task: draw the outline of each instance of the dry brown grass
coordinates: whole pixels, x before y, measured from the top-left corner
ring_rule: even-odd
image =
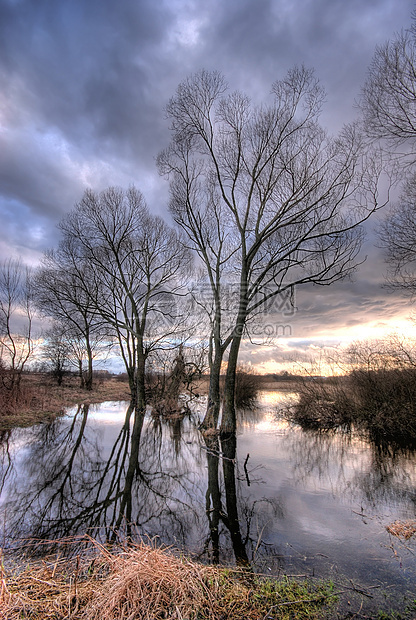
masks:
[[[96,381],[92,391],[88,391],[79,387],[79,380],[74,377],[65,379],[64,385],[58,386],[50,376],[36,373],[30,373],[22,375],[22,382],[18,401],[5,408],[0,411],[0,430],[6,430],[15,426],[25,426],[48,420],[62,413],[65,408],[80,403],[97,403],[109,400],[130,400],[130,395],[128,383],[110,379]]]
[[[102,547],[94,559],[81,563],[79,558],[69,561],[44,562],[31,566],[18,575],[2,577],[1,601],[6,611],[5,618],[12,620],[24,618],[38,618],[51,619],[66,618],[96,620],[124,619],[131,618],[155,619],[168,617],[177,619],[196,617],[196,612],[203,611],[205,618],[216,618],[215,582],[219,575],[218,570],[212,567],[202,567],[186,559],[180,559],[169,553],[148,545],[140,544],[116,555]],[[206,584],[211,580],[212,587]]]
[[[399,538],[403,538],[406,540],[410,539],[412,536],[416,534],[416,520],[411,520],[401,521],[397,520],[385,527],[390,534]]]
[[[39,619],[46,620],[161,620],[165,618],[176,620],[257,620],[261,618],[324,618],[323,606],[330,605],[334,595],[323,585],[311,586],[288,581],[280,582],[262,579],[247,572],[202,565],[164,550],[143,543],[115,552],[95,543],[95,555],[83,559],[38,561],[19,573],[7,574],[2,570],[0,590],[0,606],[5,620]]]

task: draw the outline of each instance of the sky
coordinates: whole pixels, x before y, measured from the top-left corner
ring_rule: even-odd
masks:
[[[142,191],[152,212],[167,217],[168,183],[156,172],[155,157],[169,143],[169,131],[163,108],[184,78],[203,68],[222,71],[231,87],[246,91],[254,100],[267,100],[273,82],[298,63],[314,68],[327,93],[321,123],[332,134],[359,115],[355,103],[376,47],[410,25],[415,0],[119,0],[0,0],[0,261],[12,255],[36,266],[45,250],[55,246],[58,240],[57,222],[79,201],[86,187],[99,191],[113,185],[124,187],[134,184]],[[409,300],[382,287],[386,270],[381,250],[374,246],[376,219],[370,225],[361,258],[367,258],[352,280],[328,287],[310,287],[296,292],[296,312],[289,316],[275,316],[268,322],[270,333],[285,335],[262,347],[244,344],[241,358],[264,370],[277,370],[281,361],[329,345],[365,337],[378,336],[392,329],[408,329]]]

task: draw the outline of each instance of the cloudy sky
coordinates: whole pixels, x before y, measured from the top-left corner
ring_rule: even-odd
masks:
[[[143,191],[152,212],[165,214],[169,187],[156,171],[155,156],[169,142],[168,124],[164,117],[164,106],[180,81],[201,68],[221,70],[231,86],[243,89],[255,99],[267,98],[273,81],[282,77],[291,66],[302,63],[315,69],[328,94],[321,123],[333,134],[358,115],[354,105],[376,46],[410,25],[414,0],[175,0],[0,0],[0,257],[21,256],[25,262],[36,264],[45,249],[57,243],[56,222],[78,202],[87,186],[99,191],[110,185],[128,186],[133,183]],[[402,324],[409,311],[409,302],[398,295],[391,295],[382,288],[384,268],[380,251],[373,247],[371,225],[363,256],[369,256],[352,282],[341,282],[332,287],[297,291],[297,314],[280,318],[282,325],[290,325],[291,338],[251,351],[251,359],[271,369],[268,363],[291,350],[373,335]]]

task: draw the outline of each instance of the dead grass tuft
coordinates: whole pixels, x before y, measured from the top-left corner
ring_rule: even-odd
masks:
[[[96,620],[109,620],[115,618],[166,618],[194,618],[196,611],[205,610],[207,618],[214,617],[210,612],[214,602],[210,591],[206,584],[207,575],[210,571],[210,567],[200,567],[188,559],[179,559],[172,554],[144,544],[140,544],[119,555],[107,555],[110,574],[85,610],[87,619]],[[106,601],[105,609],[101,606],[104,596]]]
[[[387,526],[386,525],[386,530],[392,535],[398,537],[402,537],[406,540],[410,539],[416,532],[416,520],[411,520],[401,521],[397,520]]]

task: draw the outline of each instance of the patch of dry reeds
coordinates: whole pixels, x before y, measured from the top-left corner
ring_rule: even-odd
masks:
[[[171,554],[151,546],[140,544],[118,555],[106,554],[110,571],[108,577],[101,585],[101,592],[97,591],[95,596],[86,607],[86,617],[92,620],[109,620],[115,618],[160,618],[169,617],[178,619],[196,617],[197,612],[204,611],[206,618],[216,617],[211,613],[215,602],[207,583],[208,574],[213,571],[208,567],[201,567],[187,559],[180,559]],[[106,601],[105,610],[101,607],[104,595]]]
[[[314,379],[300,377],[297,386],[299,397],[297,403],[288,410],[288,416],[291,420],[305,428],[327,430],[342,427],[347,428],[351,425],[353,414],[356,408],[353,391],[348,377],[335,377],[329,379],[321,377]]]
[[[17,573],[9,574],[2,571],[0,589],[0,606],[5,620],[39,619],[46,620],[161,620],[167,618],[174,620],[241,620],[257,620],[261,618],[289,618],[291,613],[296,613],[296,618],[323,618],[322,609],[334,595],[322,585],[315,586],[284,583],[262,579],[246,572],[202,565],[151,545],[142,543],[130,546],[117,552],[96,543],[94,557],[39,561]]]
[[[390,534],[399,538],[403,538],[408,541],[412,536],[416,534],[416,520],[411,520],[401,521],[397,520],[385,527]]]

